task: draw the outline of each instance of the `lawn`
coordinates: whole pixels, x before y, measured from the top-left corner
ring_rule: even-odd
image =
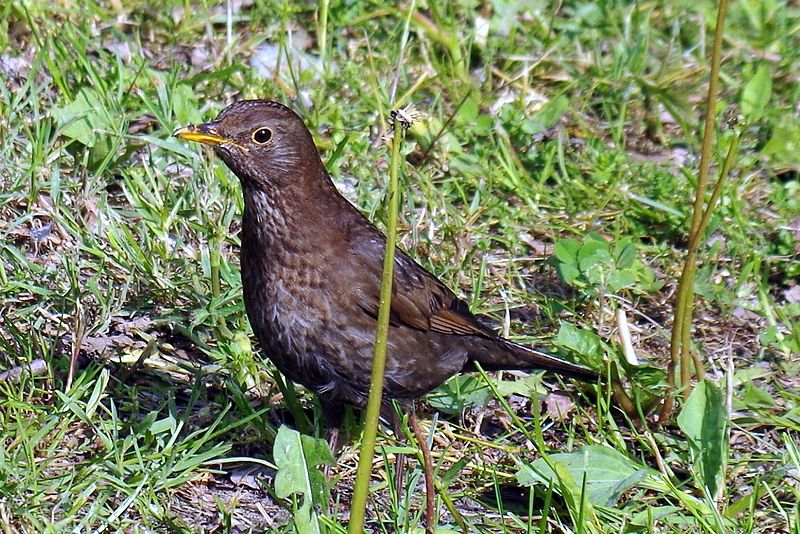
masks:
[[[399,245],[505,336],[621,377],[636,412],[622,412],[607,385],[583,384],[539,373],[480,373],[455,377],[418,404],[420,418],[434,455],[439,532],[800,532],[800,6],[789,0],[734,1],[725,18],[707,200],[729,153],[732,165],[698,247],[690,348],[706,372],[693,391],[671,392],[667,379],[670,338],[699,170],[717,5],[712,2],[537,1],[292,3],[267,0],[191,2],[5,0],[0,8],[0,528],[4,532],[344,532],[347,528],[361,429],[358,412],[347,415],[349,441],[322,477],[328,457],[323,419],[315,396],[283,379],[255,343],[243,306],[238,254],[243,204],[239,181],[211,151],[170,136],[177,127],[212,119],[231,102],[264,97],[287,104],[303,117],[339,190],[378,226],[385,229],[390,150],[386,140],[392,109],[416,115],[403,145]],[[366,522],[369,532],[422,532],[425,500],[418,446],[387,426],[380,429]],[[398,453],[410,455],[401,493],[392,486]],[[656,418],[665,394],[677,398],[671,417]]]

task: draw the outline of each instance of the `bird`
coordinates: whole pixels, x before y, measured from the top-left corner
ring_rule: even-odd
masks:
[[[208,145],[240,180],[244,203],[241,231],[240,268],[246,314],[262,351],[284,375],[317,395],[327,427],[338,437],[347,405],[364,408],[369,392],[386,236],[339,192],[322,162],[311,133],[300,116],[288,107],[274,100],[243,100],[227,106],[213,121],[181,127],[173,133],[175,137]],[[387,406],[392,400],[407,406],[458,373],[476,370],[476,364],[485,370],[541,370],[589,382],[598,381],[598,374],[592,369],[505,339],[478,319],[455,293],[401,249],[396,248],[383,398]]]

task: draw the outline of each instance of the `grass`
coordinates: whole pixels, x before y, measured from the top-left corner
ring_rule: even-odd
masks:
[[[176,126],[211,118],[232,100],[264,96],[288,103],[305,118],[340,189],[377,224],[384,224],[383,198],[388,182],[388,154],[382,145],[396,71],[398,97],[424,115],[408,133],[399,244],[511,337],[598,366],[618,362],[642,411],[663,393],[676,281],[680,274],[698,164],[702,110],[715,8],[713,2],[649,4],[567,2],[558,6],[507,3],[419,5],[412,11],[381,2],[304,4],[261,1],[238,5],[10,1],[0,6],[0,346],[0,372],[43,360],[46,374],[0,382],[0,524],[5,532],[122,531],[292,531],[294,523],[336,532],[345,530],[358,443],[349,444],[331,471],[333,483],[318,494],[318,476],[302,488],[276,484],[276,472],[300,465],[307,474],[326,462],[313,443],[280,433],[290,452],[279,463],[272,453],[288,392],[252,344],[241,298],[237,251],[242,203],[238,182],[220,163],[169,137]],[[632,424],[614,410],[604,392],[511,373],[458,377],[430,396],[422,427],[432,436],[441,526],[480,532],[798,532],[800,528],[800,393],[800,183],[796,153],[800,138],[796,68],[800,46],[800,11],[792,2],[774,0],[731,4],[726,26],[713,168],[721,166],[731,135],[724,118],[741,112],[741,141],[732,174],[702,243],[696,281],[694,344],[712,384],[679,406],[680,417],[668,426]],[[380,434],[367,527],[380,533],[419,528],[423,499],[419,466],[410,462],[405,496],[390,489],[393,454],[412,451],[387,433]],[[626,315],[640,367],[623,363],[616,310]],[[324,434],[314,399],[299,389],[296,409],[305,412],[317,437]],[[251,57],[278,52],[280,76],[260,77]],[[80,362],[73,383],[67,388],[67,364],[74,353]],[[410,38],[397,68],[406,22]]]

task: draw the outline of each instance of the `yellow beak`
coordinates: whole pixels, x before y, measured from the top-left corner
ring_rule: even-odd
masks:
[[[173,133],[173,136],[184,140],[197,142],[213,146],[218,146],[224,143],[236,144],[216,133],[213,123],[204,123],[206,124],[192,125],[179,128]]]

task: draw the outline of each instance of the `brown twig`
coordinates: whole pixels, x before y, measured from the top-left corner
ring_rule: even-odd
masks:
[[[418,443],[423,459],[423,464],[426,493],[426,533],[433,534],[436,522],[435,513],[435,495],[432,460],[426,437],[422,431],[413,408],[409,408],[409,424],[414,435]]]
[[[79,355],[85,332],[86,320],[82,303],[78,295],[75,302],[75,323],[72,341],[70,360],[65,391],[69,391],[73,383]]]

